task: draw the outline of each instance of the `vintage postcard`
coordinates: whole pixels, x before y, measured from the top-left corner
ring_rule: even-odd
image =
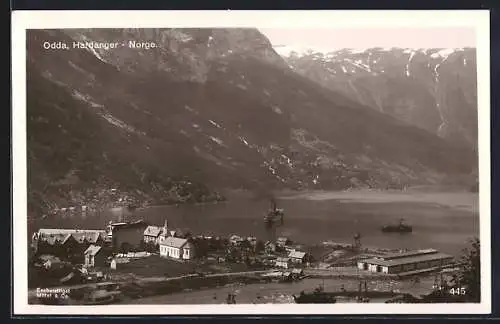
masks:
[[[489,11],[268,11],[46,12],[13,12],[13,282],[14,314],[136,315],[143,314],[482,314],[491,312],[490,231]]]

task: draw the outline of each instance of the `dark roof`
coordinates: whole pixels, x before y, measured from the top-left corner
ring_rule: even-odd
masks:
[[[144,230],[144,234],[145,236],[149,236],[158,237],[161,233],[163,229],[163,228],[158,226],[154,226],[150,225]]]
[[[112,224],[112,230],[113,232],[118,230],[133,228],[146,228],[148,225],[145,221],[141,220],[133,222],[125,223]]]
[[[398,258],[394,259],[386,260],[375,258],[371,259],[367,259],[359,262],[383,266],[395,266],[399,265],[415,263],[419,262],[432,261],[447,259],[451,259],[454,257],[448,254],[440,253],[431,253],[433,254],[428,254],[412,256]]]
[[[86,240],[91,243],[96,243],[100,236],[105,238],[106,232],[102,230],[72,229],[40,229],[37,233],[37,238],[38,240],[47,242],[49,244],[54,244],[56,241],[63,244],[67,242],[72,238],[81,243]]]

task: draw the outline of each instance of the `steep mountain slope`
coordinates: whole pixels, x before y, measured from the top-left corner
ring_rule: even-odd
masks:
[[[340,92],[362,104],[434,133],[443,138],[463,143],[474,149],[477,149],[477,81],[475,49],[470,48],[452,49],[407,49],[395,48],[389,49],[375,48],[364,50],[351,50],[347,49],[325,53],[309,50],[294,50],[288,47],[278,47],[277,49],[295,71],[329,88]]]
[[[95,30],[30,31],[28,35],[28,148],[30,209],[40,211],[60,207],[132,201],[153,203],[214,200],[220,198],[217,192],[226,188],[243,188],[264,192],[280,188],[306,188],[341,189],[353,187],[387,187],[393,185],[439,183],[447,182],[465,184],[476,167],[474,153],[389,116],[366,108],[350,98],[324,88],[291,70],[263,35],[253,29],[93,29]],[[81,48],[86,41],[117,42],[118,48]],[[129,41],[154,42],[156,47],[130,47]],[[68,49],[48,50],[43,47],[45,42],[67,45]]]

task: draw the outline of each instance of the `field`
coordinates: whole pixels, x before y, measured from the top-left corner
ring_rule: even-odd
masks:
[[[116,270],[110,270],[111,273],[117,273],[126,274],[131,273],[140,277],[175,277],[190,274],[200,269],[197,264],[189,262],[182,262],[163,258],[157,255],[153,255],[148,257],[132,260],[128,263],[120,264],[119,263]]]
[[[109,270],[108,272],[116,276],[132,274],[135,277],[177,277],[192,274],[197,272],[212,273],[241,272],[255,270],[261,270],[261,268],[251,268],[243,263],[223,263],[219,264],[214,262],[205,262],[205,263],[194,261],[186,262],[182,262],[161,257],[158,254],[143,258],[132,260],[129,263],[119,264],[116,270]]]

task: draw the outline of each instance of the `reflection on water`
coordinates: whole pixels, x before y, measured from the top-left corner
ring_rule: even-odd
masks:
[[[466,240],[479,234],[479,218],[477,213],[463,208],[444,207],[432,202],[397,201],[371,202],[329,200],[311,200],[303,198],[298,199],[283,199],[278,202],[279,207],[285,209],[285,221],[283,226],[276,229],[276,235],[287,235],[293,240],[308,244],[314,244],[329,240],[337,242],[352,242],[354,233],[360,232],[362,244],[366,246],[376,246],[388,248],[406,248],[411,249],[432,247],[456,255],[467,244]],[[237,234],[247,236],[256,236],[265,240],[271,237],[271,233],[264,227],[263,217],[269,206],[269,201],[237,197],[227,202],[215,204],[150,207],[146,209],[133,211],[120,208],[99,212],[89,210],[65,214],[31,222],[30,231],[43,227],[73,228],[104,228],[109,221],[135,220],[141,218],[153,224],[162,225],[167,217],[170,227],[211,235],[220,235]],[[408,234],[383,234],[379,228],[385,224],[397,222],[401,218],[413,226],[415,232]]]

